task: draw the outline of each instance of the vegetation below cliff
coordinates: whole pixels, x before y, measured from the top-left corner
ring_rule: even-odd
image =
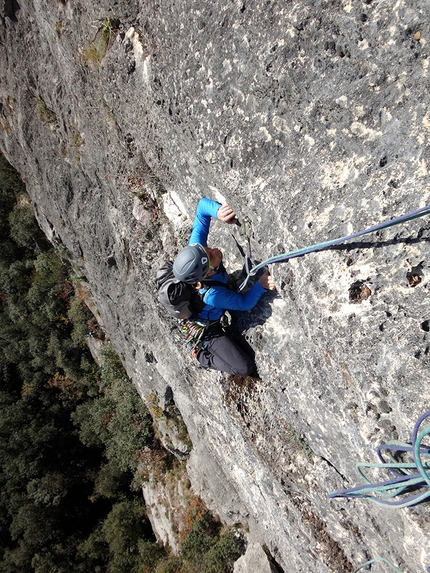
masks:
[[[84,341],[91,315],[82,300],[84,296],[70,266],[62,262],[37,226],[30,201],[16,175],[1,156],[1,310],[0,333],[1,345],[0,362],[2,383],[0,409],[0,429],[2,448],[0,513],[1,521],[2,571],[89,571],[96,565],[110,565],[112,571],[130,570],[136,561],[138,539],[154,541],[140,494],[130,486],[137,467],[136,452],[153,440],[151,418],[126,376],[118,359],[108,346],[104,353],[104,364],[101,369],[96,366]],[[125,424],[123,419],[132,420],[132,424]]]
[[[159,460],[158,470],[167,473],[172,463],[155,438],[151,416],[128,378],[119,358],[108,343],[103,345],[101,368],[94,363],[86,342],[90,330],[97,336],[104,337],[83,301],[87,294],[68,263],[59,257],[37,226],[31,203],[17,174],[0,154],[0,204],[1,218],[0,291],[1,389],[0,393],[1,485],[0,508],[0,571],[7,573],[18,571],[55,572],[85,571],[140,572],[179,573],[227,571],[242,552],[243,538],[233,531],[226,531],[196,497],[189,509],[179,557],[168,557],[165,550],[157,544],[147,517],[140,487],[148,461]]]

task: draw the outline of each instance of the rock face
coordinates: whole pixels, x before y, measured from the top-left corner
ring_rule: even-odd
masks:
[[[260,573],[278,573],[276,569],[270,564],[266,555],[260,545],[255,544],[248,545],[246,553],[238,559],[234,566],[234,573],[248,573],[253,571],[257,571]]]
[[[194,445],[187,464],[192,484],[227,522],[246,522],[254,539],[264,544],[287,573],[349,571],[372,557],[384,556],[409,572],[430,566],[428,505],[406,510],[383,509],[363,501],[327,500],[328,492],[360,483],[354,464],[376,460],[375,445],[393,438],[408,440],[417,417],[429,407],[429,217],[370,235],[361,240],[272,267],[279,292],[266,295],[255,310],[236,318],[254,351],[261,380],[234,379],[198,369],[183,348],[174,324],[157,305],[153,276],[161,262],[186,244],[196,204],[202,195],[230,203],[240,216],[252,221],[252,249],[256,260],[347,234],[430,203],[429,178],[430,95],[429,84],[430,6],[428,0],[364,0],[243,0],[119,2],[91,1],[4,0],[1,4],[0,147],[25,180],[40,223],[49,238],[76,264],[90,285],[102,321],[142,397],[157,394],[161,404],[168,385]],[[214,221],[210,244],[223,248],[229,270],[239,270],[242,260],[231,233],[243,247],[246,242],[238,230]]]

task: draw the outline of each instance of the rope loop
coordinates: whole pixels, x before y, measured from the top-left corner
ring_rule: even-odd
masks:
[[[365,499],[384,506],[400,508],[410,507],[422,502],[430,497],[430,447],[423,444],[424,439],[430,435],[430,423],[420,430],[424,422],[430,417],[430,411],[426,411],[416,422],[412,435],[411,445],[397,441],[391,441],[384,445],[377,446],[377,455],[382,463],[357,463],[357,471],[367,484],[348,489],[330,493],[328,498],[343,497]],[[387,470],[396,477],[377,483],[373,483],[366,477],[364,469],[375,469]],[[399,461],[399,453],[409,455],[412,461]],[[391,501],[394,497],[405,494],[402,499]]]

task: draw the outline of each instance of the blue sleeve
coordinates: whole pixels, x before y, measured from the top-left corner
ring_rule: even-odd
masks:
[[[259,283],[255,283],[251,289],[243,295],[223,287],[213,287],[208,291],[204,297],[204,302],[209,305],[226,310],[232,310],[245,311],[253,308],[264,293],[267,292]]]
[[[203,246],[207,246],[207,238],[209,233],[211,218],[217,218],[217,212],[221,205],[220,203],[206,198],[202,198],[198,205],[190,239],[188,244],[199,243]]]

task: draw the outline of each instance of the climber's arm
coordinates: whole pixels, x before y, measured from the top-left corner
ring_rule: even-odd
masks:
[[[253,285],[253,287],[243,295],[223,287],[217,286],[212,287],[206,294],[204,298],[205,303],[218,308],[222,308],[226,310],[232,310],[245,311],[253,308],[261,297],[266,291],[258,282]]]
[[[218,202],[203,197],[199,202],[196,213],[189,244],[198,243],[203,246],[207,246],[207,238],[209,233],[211,218],[217,218],[217,213],[221,206]]]
[[[214,218],[227,223],[235,223],[237,220],[234,211],[227,205],[223,205],[207,198],[202,198],[199,202],[197,209],[189,244],[198,243],[203,246],[207,246],[207,240],[210,227],[211,219]]]

